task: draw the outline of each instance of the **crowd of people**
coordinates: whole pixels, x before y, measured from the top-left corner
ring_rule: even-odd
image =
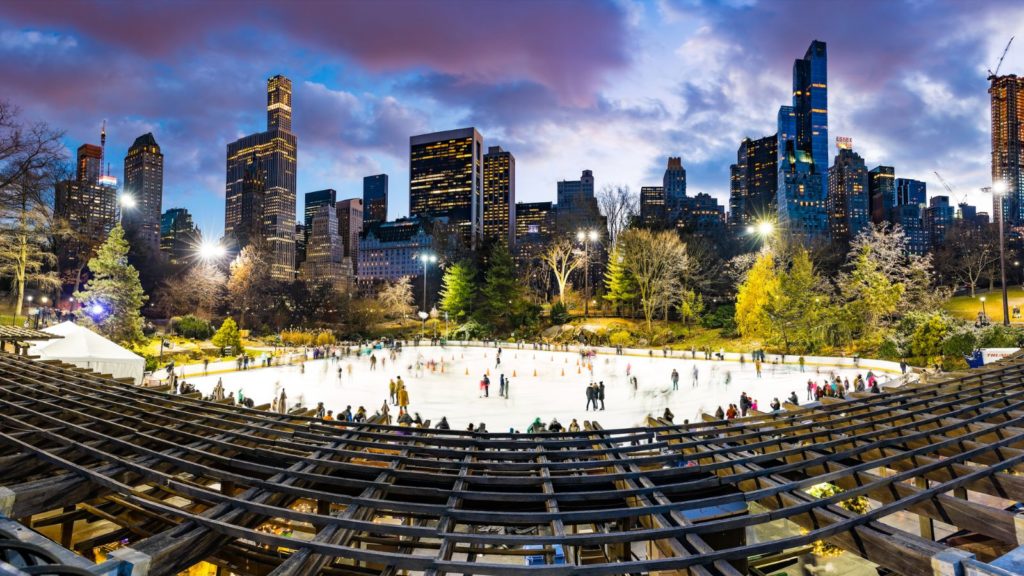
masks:
[[[431,427],[431,421],[423,419],[418,412],[410,412],[410,392],[401,372],[405,367],[407,378],[417,379],[427,371],[444,373],[451,368],[444,358],[425,358],[421,351],[406,366],[401,341],[393,340],[308,348],[291,361],[305,374],[305,360],[327,359],[324,371],[331,365],[337,365],[337,376],[340,382],[346,370],[351,377],[354,362],[365,362],[371,371],[387,370],[389,365],[395,369],[396,375],[388,380],[387,399],[372,416],[363,405],[354,409],[349,405],[337,412],[319,401],[310,415],[327,422],[360,423],[383,417],[384,422],[392,422],[391,410],[397,408],[396,423],[401,426]],[[844,398],[853,391],[879,392],[879,379],[870,369],[866,374],[843,378],[833,372],[818,380],[808,378],[805,401],[817,401],[823,397]],[[606,383],[593,378],[597,351],[591,348],[580,347],[577,372],[588,371],[591,378],[585,389],[585,411],[605,411]],[[727,420],[764,411],[781,411],[784,403],[776,396],[766,407],[744,391],[735,403],[717,407],[713,415],[718,419]],[[287,391],[277,382],[269,408],[270,412],[304,414],[310,412],[301,396],[290,404]],[[252,408],[255,403],[240,388],[232,394],[225,389],[221,378],[206,399]],[[579,431],[581,426],[575,418],[565,427],[556,418],[545,424],[538,416],[526,429],[527,433]],[[498,398],[510,398],[511,379],[501,372],[503,349],[495,342],[494,368],[497,373]],[[253,366],[269,366],[277,363],[278,355],[262,354],[254,358],[243,354],[236,360],[238,370],[246,370]],[[167,368],[172,390],[179,394],[197,393],[196,386],[178,377],[172,363]],[[488,369],[479,379],[479,398],[490,398],[491,375]],[[761,378],[762,364],[769,360],[763,351],[757,350],[750,354],[756,376]],[[668,389],[663,394],[679,391],[681,376],[679,368],[673,368],[668,376]],[[727,370],[721,372],[712,364],[710,381],[730,384],[733,374]],[[630,363],[625,364],[625,382],[635,393],[640,385]],[[705,349],[688,351],[692,360],[700,353],[706,360],[723,360],[724,354]],[[695,363],[686,369],[692,388],[697,388],[701,380],[701,370]],[[479,433],[488,431],[485,422],[469,423],[466,430]],[[442,416],[432,427],[439,430],[451,430],[447,417]],[[799,406],[799,398],[794,390],[784,402]],[[773,373],[776,365],[786,362],[784,355],[778,355],[771,361]],[[662,418],[672,423],[675,415],[667,407]],[[533,350],[551,349],[551,345],[533,343]],[[798,357],[799,372],[805,372],[805,358]],[[520,350],[529,345],[521,342],[511,346]],[[740,367],[746,364],[746,356],[739,355]],[[668,349],[662,349],[662,357],[673,356]],[[615,355],[623,354],[622,347],[615,347]],[[514,434],[520,432],[513,427],[507,431]],[[352,359],[346,365],[341,361],[346,358]],[[904,373],[907,365],[901,363]]]

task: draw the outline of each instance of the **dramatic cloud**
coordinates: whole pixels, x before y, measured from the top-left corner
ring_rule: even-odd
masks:
[[[231,2],[184,1],[107,3],[0,0],[0,72],[6,80],[3,94],[27,115],[65,131],[69,151],[83,142],[97,142],[100,122],[108,123],[108,158],[117,176],[124,153],[136,136],[153,130],[167,159],[165,207],[186,205],[211,232],[222,227],[225,145],[239,136],[265,128],[265,78],[281,72],[294,80],[294,126],[299,139],[299,193],[331,186],[343,197],[359,194],[363,175],[384,171],[391,175],[393,217],[406,206],[409,135],[473,125],[484,134],[486,145],[501,145],[517,155],[519,199],[552,200],[556,182],[592,168],[599,182],[640,186],[659,182],[667,156],[682,156],[692,192],[705,191],[727,200],[728,167],[742,138],[774,134],[777,109],[791,99],[791,65],[815,38],[828,42],[830,135],[851,136],[870,165],[892,164],[900,175],[926,179],[933,193],[942,191],[932,173],[936,169],[964,192],[988,184],[989,130],[986,68],[995,65],[1007,39],[1024,25],[1024,6],[1010,1],[985,2],[868,0],[864,2],[651,0],[556,0],[548,2],[477,2],[466,0]],[[1002,70],[1024,73],[1024,47],[1012,49]],[[975,194],[970,199],[986,207],[988,200]]]

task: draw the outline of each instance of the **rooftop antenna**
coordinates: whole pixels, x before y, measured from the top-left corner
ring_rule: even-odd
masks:
[[[105,159],[105,145],[106,137],[105,124],[106,122],[104,118],[101,129],[101,173],[103,169],[103,163]],[[108,169],[109,172],[109,166]]]

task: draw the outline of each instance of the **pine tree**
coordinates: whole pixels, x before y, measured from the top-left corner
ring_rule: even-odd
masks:
[[[803,352],[814,350],[824,337],[822,330],[822,316],[829,300],[823,288],[822,280],[815,270],[808,253],[804,248],[798,247],[793,254],[791,264],[788,270],[780,274],[765,306],[765,313],[769,321],[771,338],[788,353],[793,345]]]
[[[240,332],[236,323],[231,317],[227,317],[211,339],[212,344],[218,347],[222,355],[227,347],[231,347],[233,352],[240,355],[243,351],[241,344]]]
[[[142,331],[143,320],[140,311],[147,298],[141,286],[138,271],[127,263],[128,245],[122,227],[118,225],[111,230],[108,238],[99,248],[96,256],[89,261],[88,267],[92,275],[84,290],[75,293],[76,300],[82,304],[87,324],[94,326],[98,331],[114,341],[128,345],[140,342],[144,339]]]
[[[524,308],[523,291],[516,274],[513,260],[505,244],[498,244],[492,251],[488,268],[485,274],[484,285],[481,291],[481,304],[477,312],[477,320],[482,324],[494,327],[499,330],[506,330],[521,323]]]
[[[637,288],[635,280],[626,270],[622,262],[622,254],[617,246],[609,256],[604,282],[606,287],[606,292],[603,297],[614,306],[617,315],[621,315],[623,310],[628,310],[629,315],[633,316],[637,298]]]
[[[453,321],[462,322],[470,316],[476,295],[476,287],[475,283],[476,277],[475,269],[470,262],[459,262],[448,268],[443,276],[441,295],[441,308],[448,313]]]

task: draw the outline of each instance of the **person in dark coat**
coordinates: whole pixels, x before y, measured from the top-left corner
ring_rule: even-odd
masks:
[[[585,411],[589,411],[592,404],[597,411],[596,394],[595,386],[592,384],[587,386],[586,391],[586,396],[587,402],[586,406]]]
[[[601,406],[600,410],[605,410],[605,402],[604,404],[605,396],[605,386],[602,380],[600,382],[597,389],[597,399],[601,402]],[[596,407],[596,401],[595,403],[595,409]]]

